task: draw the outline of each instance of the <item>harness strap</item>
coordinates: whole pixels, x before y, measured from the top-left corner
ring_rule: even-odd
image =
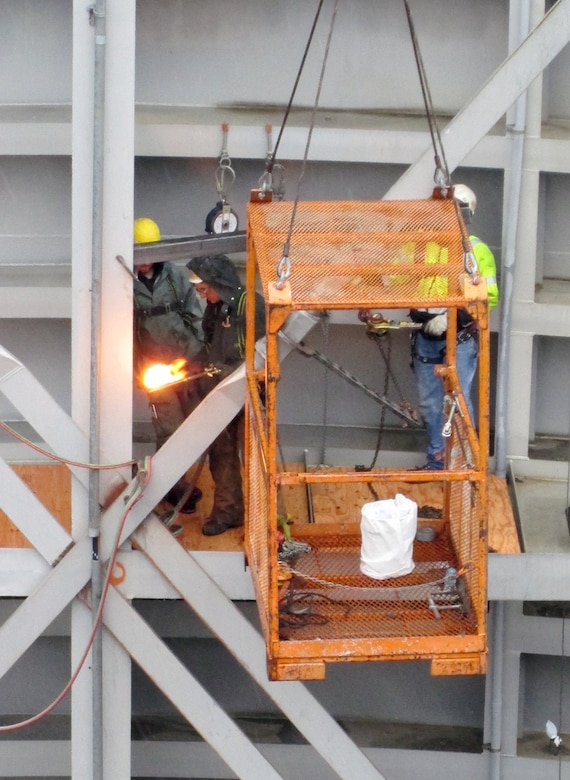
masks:
[[[463,328],[457,331],[457,343],[463,343],[478,335],[478,328],[477,323],[473,321]]]
[[[427,364],[441,364],[444,360],[446,349],[444,344],[438,356],[429,358],[419,355],[416,348],[417,333],[413,333],[411,339],[411,345],[412,357],[422,363]],[[478,334],[478,327],[476,321],[470,323],[465,327],[457,331],[457,343],[460,344],[464,343],[473,338],[476,338]]]
[[[240,296],[237,306],[238,325],[237,341],[241,359],[243,359],[245,355],[245,324],[244,320],[245,314],[246,292],[245,290]]]
[[[173,302],[169,302],[165,304],[155,306],[147,308],[139,308],[135,310],[135,315],[139,317],[149,317],[160,316],[172,312],[180,312],[182,309],[182,302],[178,301]]]

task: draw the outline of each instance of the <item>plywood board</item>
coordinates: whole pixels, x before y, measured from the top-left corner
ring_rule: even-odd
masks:
[[[61,464],[13,464],[11,467],[49,511],[63,526],[69,532],[71,528],[71,476],[68,468]],[[5,513],[0,510],[0,547],[7,548],[28,548],[32,546],[27,539],[16,527]]]
[[[394,496],[398,490],[417,503],[419,508],[441,509],[443,505],[443,490],[440,482],[414,484],[406,483],[384,483],[360,484],[342,483],[334,485],[311,485],[311,494],[315,523],[354,523],[360,521],[361,508],[364,503]],[[244,528],[230,529],[217,537],[206,537],[201,532],[202,526],[209,516],[213,501],[213,482],[207,464],[200,472],[197,483],[204,495],[193,514],[177,514],[172,523],[182,528],[176,538],[188,550],[219,550],[234,551],[243,549]],[[20,464],[12,466],[16,472],[65,528],[69,531],[71,522],[70,491],[71,483],[69,470],[61,464]],[[489,511],[489,551],[504,553],[521,553],[516,525],[509,497],[506,481],[490,475],[488,483]],[[282,490],[283,509],[291,519],[292,526],[307,523],[309,514],[306,488],[302,486],[284,486]],[[0,547],[30,547],[29,543],[4,513],[0,511]],[[162,501],[157,507],[158,514],[168,520],[172,515],[172,506]],[[304,469],[303,464],[288,464],[288,470]],[[188,481],[193,479],[195,469],[190,469],[187,476]]]
[[[521,553],[521,545],[506,481],[490,474],[488,484],[489,528],[488,543],[489,551],[507,554]]]
[[[311,485],[310,492],[315,523],[351,523],[360,522],[361,508],[367,502],[394,497],[398,491],[417,504],[421,514],[425,514],[426,509],[440,510],[443,506],[443,486],[439,481],[430,483],[379,483],[363,484],[341,483],[333,485]],[[521,553],[521,548],[506,481],[493,475],[488,476],[488,543],[490,552],[511,553]],[[303,486],[283,486],[283,500],[286,512],[289,516],[293,530],[295,523],[306,523],[309,517],[308,504],[308,490]],[[295,464],[291,464],[291,470],[295,471]]]

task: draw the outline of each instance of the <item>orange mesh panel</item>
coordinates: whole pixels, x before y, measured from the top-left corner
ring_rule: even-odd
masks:
[[[481,550],[481,540],[484,530],[484,519],[480,501],[480,481],[464,481],[452,483],[449,487],[449,521],[452,544],[457,553],[459,566],[464,572],[472,605],[476,612],[479,625],[484,619],[484,601],[485,563]],[[468,441],[466,422],[457,412],[453,419],[452,434],[450,442],[449,468],[457,470],[473,467],[474,457]]]
[[[270,621],[269,598],[269,581],[271,565],[268,555],[268,533],[269,525],[268,502],[268,493],[259,438],[254,424],[255,418],[248,413],[247,422],[247,458],[248,468],[246,473],[247,495],[247,550],[250,568],[252,572],[262,627],[266,637],[268,636]]]
[[[456,305],[463,300],[461,283],[464,275],[462,234],[452,201],[421,200],[417,201],[357,201],[303,202],[298,204],[289,250],[291,291],[294,308],[370,307],[377,305],[427,306],[431,302],[438,305]],[[248,213],[250,238],[253,243],[263,290],[278,279],[277,270],[286,244],[293,208],[291,201],[262,204],[250,204]]]

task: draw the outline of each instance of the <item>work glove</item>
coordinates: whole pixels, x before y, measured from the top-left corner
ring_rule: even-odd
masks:
[[[424,324],[424,332],[430,336],[439,337],[443,335],[447,329],[447,312],[445,311],[444,313],[438,314]]]

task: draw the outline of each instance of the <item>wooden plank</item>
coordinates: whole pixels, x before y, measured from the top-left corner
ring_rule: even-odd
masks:
[[[441,483],[372,483],[376,496],[367,484],[340,483],[336,485],[312,485],[311,490],[315,523],[360,523],[361,507],[365,503],[379,499],[393,498],[398,491],[417,503],[419,510],[423,507],[432,507],[440,510],[443,506],[443,487]],[[521,549],[512,507],[510,501],[506,481],[490,474],[488,480],[488,531],[489,551],[510,554],[520,553]],[[307,493],[305,486],[283,486],[283,500],[286,512],[289,516],[293,531],[295,523],[302,524],[308,521]],[[294,464],[289,467],[294,472]],[[299,471],[304,468],[299,463]]]
[[[521,553],[521,547],[516,523],[510,499],[506,480],[497,477],[489,474],[488,489],[489,517],[488,540],[489,552],[495,552],[505,554],[514,554]]]
[[[221,535],[210,537],[204,536],[201,532],[202,526],[209,517],[213,506],[214,485],[207,463],[201,470],[195,485],[201,489],[203,495],[197,506],[197,511],[192,514],[178,513],[174,523],[182,528],[182,532],[175,537],[187,550],[206,551],[243,551],[244,533],[244,527],[229,529]],[[171,515],[172,509],[171,505],[162,501],[157,508],[157,513],[160,518]],[[195,469],[191,468],[187,473],[186,480],[193,481]]]
[[[40,463],[38,464],[11,464],[12,469],[69,533],[71,529],[71,477],[69,469],[64,464],[54,464]],[[31,544],[27,539],[16,527],[4,512],[0,509],[0,547],[7,548],[31,548]]]
[[[376,496],[367,484],[312,485],[311,490],[315,523],[359,523],[362,504],[375,500],[395,497],[395,492],[401,492],[422,507],[443,508],[443,490],[440,482],[425,483],[372,483]],[[188,550],[212,550],[243,551],[244,528],[230,529],[217,537],[204,537],[200,529],[211,513],[214,486],[207,464],[201,471],[197,484],[204,494],[194,514],[179,514],[174,522],[183,528],[177,539]],[[62,464],[12,464],[13,469],[68,532],[71,525],[70,491],[71,481],[69,469]],[[489,475],[488,491],[489,499],[489,551],[504,553],[521,553],[516,525],[506,482],[493,475]],[[287,485],[282,488],[283,511],[290,517],[293,533],[295,524],[305,524],[308,520],[307,492],[304,486]],[[0,510],[0,548],[24,548],[32,546],[4,513]],[[173,508],[167,503],[162,501],[157,508],[157,514],[167,517]],[[289,464],[288,470],[304,470],[303,464]],[[189,469],[187,480],[193,479],[194,469]]]

